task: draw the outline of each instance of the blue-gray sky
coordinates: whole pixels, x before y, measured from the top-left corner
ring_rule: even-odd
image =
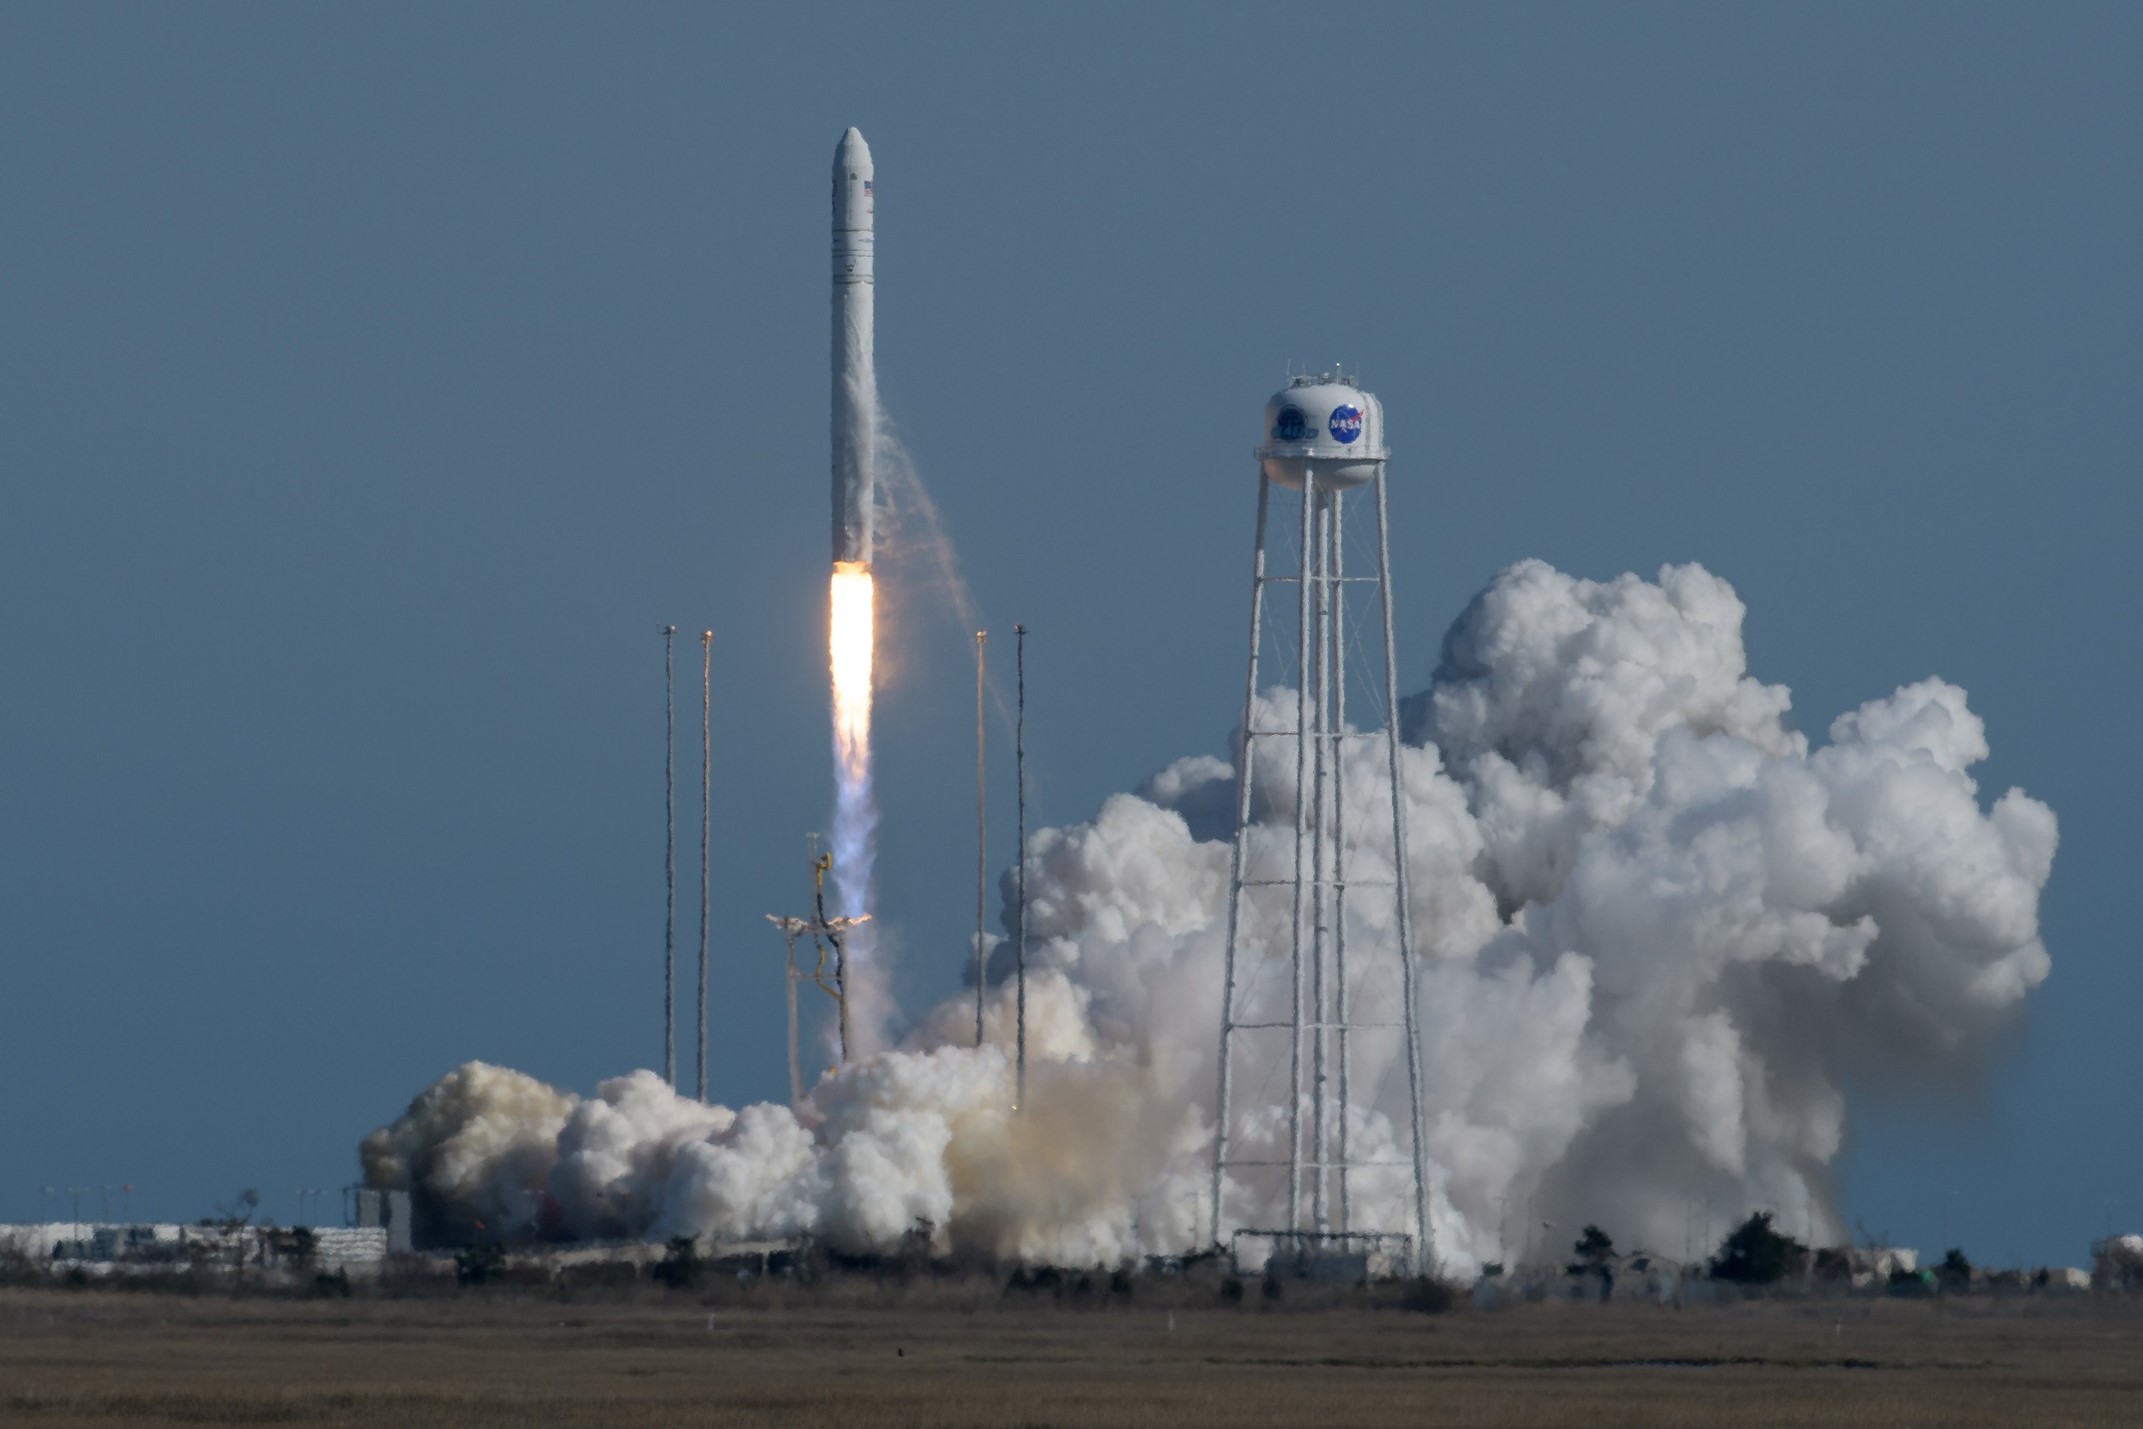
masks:
[[[1221,750],[1239,695],[1255,412],[1288,363],[1346,361],[1388,406],[1403,664],[1418,688],[1446,624],[1499,566],[1533,554],[1592,578],[1700,560],[1744,595],[1754,674],[1791,685],[1803,729],[1930,672],[1965,685],[1990,728],[1987,794],[2019,783],[2062,817],[2063,844],[2042,910],[2055,969],[1984,1087],[1856,1103],[1845,1210],[1906,1244],[1958,1240],[1983,1258],[2076,1262],[2107,1219],[2143,1225],[2134,879],[2138,458],[2143,442],[2143,12],[2120,5],[909,7],[12,5],[0,11],[0,641],[0,1216],[36,1215],[42,1187],[136,1185],[136,1209],[193,1217],[247,1184],[287,1219],[301,1188],[351,1180],[354,1142],[443,1069],[479,1056],[576,1088],[660,1058],[660,622],[717,631],[714,1090],[726,1100],[781,1095],[778,950],[759,915],[801,906],[805,842],[830,802],[822,643],[826,510],[826,166],[844,125],[863,127],[879,163],[881,384],[945,516],[1001,658],[1028,623],[1037,819],[1072,820],[1178,754]],[[913,1007],[954,988],[972,901],[968,637],[932,591],[893,583],[881,656],[882,908]],[[697,702],[687,700],[681,925],[692,949]]]

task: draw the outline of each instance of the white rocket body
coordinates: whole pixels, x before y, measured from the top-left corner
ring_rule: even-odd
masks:
[[[874,362],[874,214],[873,171],[870,151],[859,131],[851,126],[840,140],[833,168],[832,215],[832,560],[867,565],[872,560],[876,396]]]

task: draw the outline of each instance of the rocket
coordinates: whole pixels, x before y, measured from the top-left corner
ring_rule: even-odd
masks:
[[[831,344],[832,560],[867,568],[872,558],[876,405],[874,361],[874,215],[873,170],[869,148],[857,128],[848,127],[838,144],[832,174],[832,340]]]

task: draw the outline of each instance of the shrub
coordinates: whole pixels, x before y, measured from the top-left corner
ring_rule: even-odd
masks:
[[[1850,1253],[1843,1248],[1827,1247],[1816,1250],[1814,1262],[1814,1276],[1820,1281],[1831,1283],[1849,1283],[1852,1278],[1852,1266]]]
[[[1045,1265],[1034,1269],[1023,1265],[1016,1268],[1007,1283],[1007,1292],[1020,1291],[1039,1294],[1045,1292],[1061,1299],[1065,1287],[1063,1274],[1055,1267]]]
[[[1436,1314],[1445,1313],[1453,1307],[1456,1297],[1451,1287],[1436,1279],[1424,1277],[1407,1281],[1400,1297],[1400,1308],[1410,1312]]]
[[[1600,1269],[1615,1253],[1612,1239],[1596,1225],[1588,1224],[1573,1248],[1578,1262],[1569,1267],[1570,1273],[1576,1274]]]
[[[506,1259],[503,1247],[496,1242],[484,1242],[457,1251],[455,1257],[457,1281],[464,1286],[482,1285],[499,1277],[505,1269]]]
[[[649,1275],[656,1283],[674,1289],[690,1289],[698,1283],[704,1265],[697,1251],[696,1237],[676,1236],[668,1240],[664,1257],[650,1268]]]
[[[1807,1261],[1807,1247],[1775,1230],[1771,1212],[1754,1213],[1723,1240],[1719,1254],[1709,1263],[1712,1278],[1748,1285],[1767,1285],[1801,1271]]]
[[[41,1283],[44,1277],[40,1268],[24,1250],[11,1243],[0,1246],[0,1285],[28,1285]]]
[[[1901,1297],[1914,1298],[1931,1294],[1933,1278],[1929,1272],[1899,1268],[1892,1271],[1887,1282],[1888,1293]]]
[[[1614,1248],[1611,1238],[1596,1225],[1588,1224],[1572,1249],[1577,1258],[1566,1267],[1567,1274],[1573,1277],[1594,1277],[1598,1280],[1600,1298],[1605,1299],[1612,1295],[1614,1279],[1612,1271]]]

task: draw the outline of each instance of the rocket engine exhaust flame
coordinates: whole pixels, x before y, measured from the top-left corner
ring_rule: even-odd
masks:
[[[871,750],[875,598],[873,576],[866,562],[835,562],[830,584],[828,653],[833,707],[833,746],[837,791],[831,839],[837,917],[862,919],[870,912],[877,816],[872,791]],[[851,930],[846,951],[865,977],[873,939],[866,922]]]
[[[843,561],[834,565],[830,588],[829,659],[834,715],[835,754],[843,788],[856,778],[868,785],[874,637],[874,584],[868,565]]]

